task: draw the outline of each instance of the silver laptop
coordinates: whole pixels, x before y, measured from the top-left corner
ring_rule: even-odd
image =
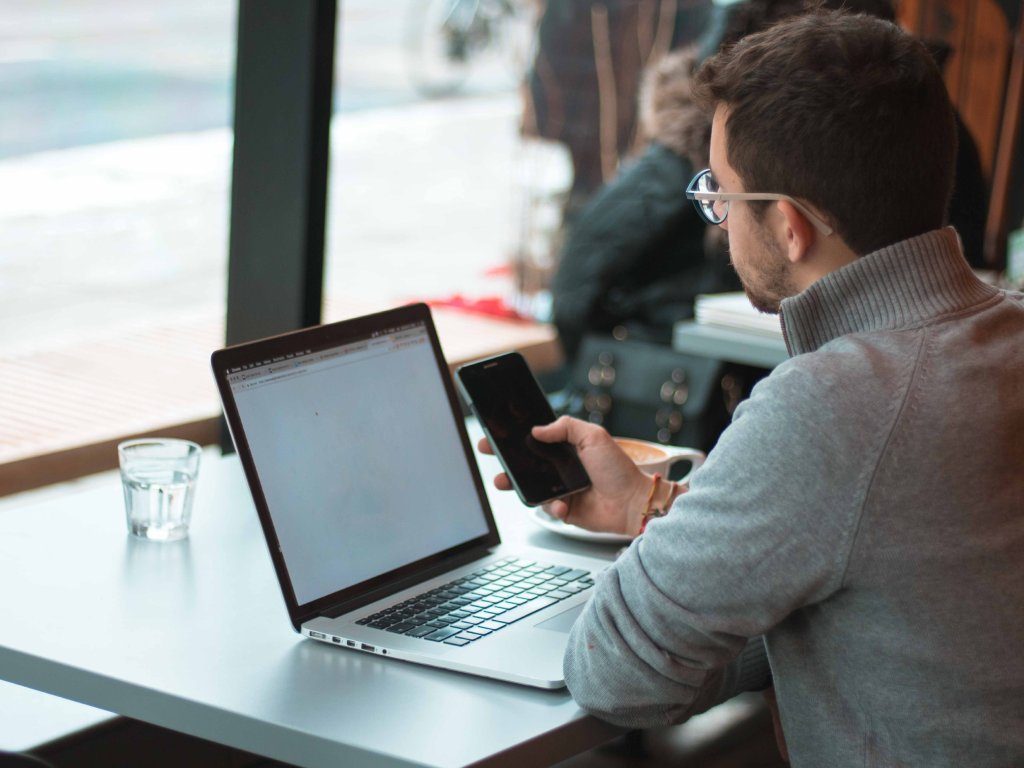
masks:
[[[293,627],[306,637],[348,649],[543,688],[563,687],[562,658],[569,630],[606,561],[539,549],[508,550],[501,542],[466,431],[462,413],[428,308],[421,304],[219,350],[213,354],[212,363],[229,427],[251,490]]]

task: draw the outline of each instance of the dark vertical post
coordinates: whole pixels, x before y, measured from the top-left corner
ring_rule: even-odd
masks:
[[[230,344],[320,323],[321,315],[329,141],[333,83],[336,0],[239,0],[226,338]]]
[[[239,0],[235,89],[234,133],[227,298],[226,343],[233,344],[320,323],[323,285],[326,205],[337,8],[337,0]],[[225,424],[222,428],[222,446],[228,451],[232,448]]]

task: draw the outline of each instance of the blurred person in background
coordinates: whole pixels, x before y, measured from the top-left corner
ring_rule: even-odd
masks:
[[[552,286],[554,320],[568,360],[573,358],[586,332],[608,332],[624,324],[631,337],[669,343],[674,322],[692,315],[695,295],[739,289],[739,284],[721,248],[704,248],[708,229],[680,191],[707,161],[710,123],[693,102],[691,84],[697,62],[694,50],[671,52],[648,72],[641,102],[641,127],[649,142],[641,157],[625,166],[615,180],[601,189],[578,217],[562,252]]]

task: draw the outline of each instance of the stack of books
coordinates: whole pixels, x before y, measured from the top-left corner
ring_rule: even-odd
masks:
[[[746,332],[781,339],[782,333],[778,315],[763,314],[752,306],[743,292],[703,295],[698,296],[695,303],[695,319],[698,324]]]

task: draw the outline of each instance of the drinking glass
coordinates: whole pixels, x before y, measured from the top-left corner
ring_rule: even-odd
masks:
[[[145,438],[122,442],[118,447],[120,469],[125,500],[128,530],[131,534],[151,540],[172,541],[187,537],[201,453],[201,447],[192,441],[169,438]]]

